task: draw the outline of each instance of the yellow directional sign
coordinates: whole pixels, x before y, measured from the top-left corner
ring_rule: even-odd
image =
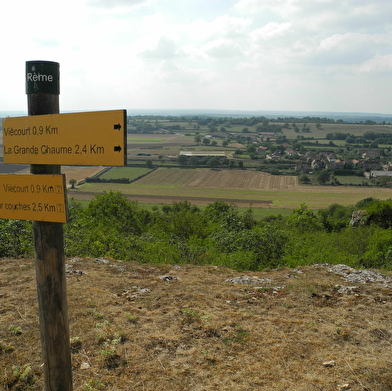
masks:
[[[63,114],[56,114],[7,118],[3,119],[3,163],[68,165],[95,165],[122,166],[126,165],[126,110],[121,110],[105,111]]]
[[[63,223],[67,222],[67,209],[65,191],[65,175],[34,175],[4,174],[0,176],[0,218],[38,221],[55,222]]]

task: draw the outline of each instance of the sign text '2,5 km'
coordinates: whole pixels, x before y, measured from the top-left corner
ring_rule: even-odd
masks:
[[[3,119],[3,155],[4,163],[75,165],[97,165],[122,166],[126,164],[126,110],[121,110],[63,114],[57,114],[8,118]]]

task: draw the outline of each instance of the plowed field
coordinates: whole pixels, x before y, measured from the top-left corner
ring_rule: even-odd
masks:
[[[159,169],[151,173],[138,181],[138,184],[149,184],[158,186],[162,185],[171,186],[181,186],[205,188],[222,188],[258,190],[273,189],[277,190],[294,188],[298,187],[298,181],[297,177],[291,176],[272,176],[266,173],[256,171],[222,170],[200,169],[196,170],[174,169]]]

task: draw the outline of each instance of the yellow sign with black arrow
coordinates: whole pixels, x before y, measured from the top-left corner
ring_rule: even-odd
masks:
[[[122,166],[126,165],[127,151],[126,134],[126,110],[55,114],[20,117],[11,117],[3,119],[3,163],[30,164],[75,165],[93,165]]]

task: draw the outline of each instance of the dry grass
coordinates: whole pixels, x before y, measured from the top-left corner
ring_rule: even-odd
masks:
[[[221,268],[189,266],[174,267],[145,265],[110,260],[110,264],[99,263],[94,259],[81,259],[74,262],[68,261],[72,269],[82,270],[88,274],[70,274],[67,279],[74,385],[74,390],[288,390],[297,391],[364,390],[381,391],[392,390],[392,323],[390,315],[392,308],[392,291],[375,284],[359,285],[354,294],[340,294],[334,285],[350,285],[323,267],[305,267],[298,270],[285,269],[253,273],[248,276],[272,280],[254,285],[234,284],[225,280],[245,274]],[[0,323],[0,388],[16,390],[43,390],[39,334],[38,313],[36,301],[34,261],[3,259],[0,263]],[[12,374],[12,366],[31,364],[29,385],[20,379],[17,384]],[[161,275],[171,275],[179,279],[163,281]],[[322,365],[329,360],[335,362],[328,366]]]

